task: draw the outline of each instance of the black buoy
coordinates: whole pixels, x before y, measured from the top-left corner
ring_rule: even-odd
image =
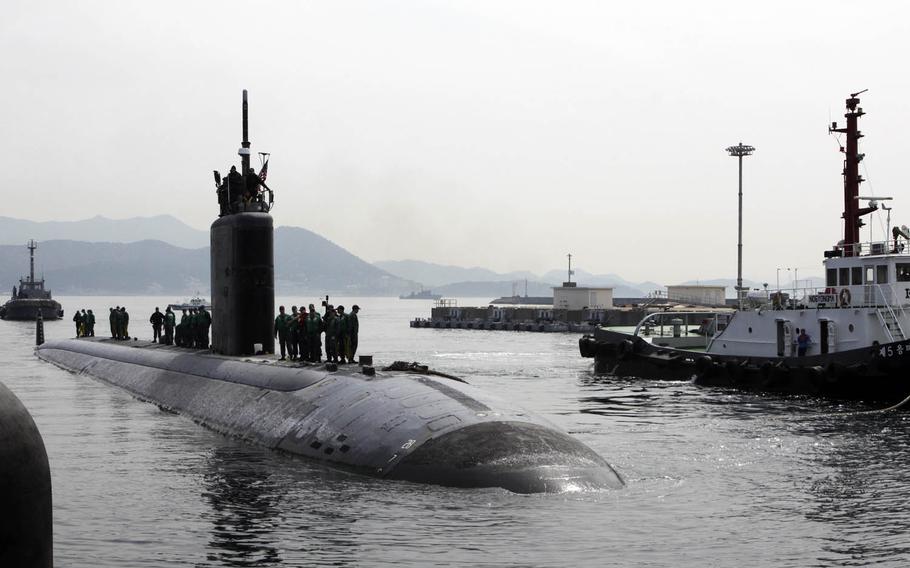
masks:
[[[32,418],[22,403],[6,386],[0,383],[0,567],[49,567],[53,565],[52,512],[51,479],[47,455],[42,438]]]
[[[42,314],[40,309],[38,309],[36,319],[36,346],[39,346],[43,344],[45,340],[44,332],[43,319]]]

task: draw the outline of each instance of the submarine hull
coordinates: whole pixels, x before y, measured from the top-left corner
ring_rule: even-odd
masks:
[[[323,461],[335,467],[377,477],[458,487],[500,487],[518,493],[552,492],[622,487],[622,479],[601,456],[541,418],[462,382],[442,377],[402,372],[377,372],[373,377],[354,370],[332,372],[324,366],[280,364],[273,359],[253,361],[201,351],[191,351],[145,342],[117,343],[107,339],[87,338],[49,341],[36,349],[39,357],[65,369],[112,383],[143,399],[185,415],[214,430],[267,447]]]
[[[0,503],[2,507],[0,518],[0,566],[52,567],[53,563],[52,491],[50,470],[46,450],[41,436],[33,419],[21,402],[4,384],[0,383]]]

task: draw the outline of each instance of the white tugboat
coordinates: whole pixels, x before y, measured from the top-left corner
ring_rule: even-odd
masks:
[[[846,99],[846,128],[832,123],[828,131],[844,134],[844,238],[824,254],[826,285],[821,289],[803,290],[803,297],[784,300],[781,293],[768,295],[768,301],[743,308],[727,315],[714,314],[712,330],[703,352],[658,347],[639,336],[600,328],[579,340],[582,356],[595,358],[595,371],[623,376],[674,379],[694,379],[698,384],[735,386],[749,389],[858,399],[901,400],[910,393],[910,249],[907,229],[894,227],[891,240],[860,242],[861,217],[879,209],[875,198],[860,198],[859,164],[865,155],[859,152],[858,120],[864,113],[857,92]],[[860,199],[869,199],[868,207],[860,207]]]

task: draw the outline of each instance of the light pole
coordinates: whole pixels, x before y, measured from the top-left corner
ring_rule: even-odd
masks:
[[[781,289],[779,279],[780,270],[784,269],[784,267],[776,267],[776,278],[777,298],[778,304],[782,306],[781,298],[780,293],[781,295]],[[787,267],[785,269],[789,272],[791,268]]]
[[[743,145],[741,141],[737,146],[732,146],[725,149],[730,155],[738,158],[739,165],[738,220],[738,254],[737,291],[738,309],[742,311],[742,161],[743,157],[751,155],[755,150],[753,146]]]

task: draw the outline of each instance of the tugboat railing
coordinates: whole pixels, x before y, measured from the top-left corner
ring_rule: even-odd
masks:
[[[892,286],[888,285],[889,291],[887,295],[882,285],[876,284],[875,286],[878,290],[880,296],[883,300],[884,308],[889,315],[891,320],[896,327],[899,335],[899,339],[903,340],[906,336],[901,323],[902,319],[907,317],[907,312],[903,304],[898,304],[896,313],[893,305],[886,299],[893,296],[891,290]],[[887,332],[892,341],[896,340],[887,322],[883,321]],[[880,319],[884,319],[880,314]],[[897,316],[899,312],[900,317]]]
[[[637,325],[632,335],[638,337],[642,328],[648,329],[654,326],[668,326],[672,328],[674,324],[670,321],[664,323],[664,319],[671,320],[679,318],[683,319],[683,323],[676,325],[680,325],[680,333],[689,334],[694,332],[689,331],[689,327],[694,324],[688,320],[690,316],[713,319],[717,330],[718,316],[728,314],[715,311],[659,311],[647,315]],[[706,344],[711,335],[705,332]],[[700,320],[699,325],[703,324]]]
[[[910,246],[906,246],[907,242],[900,239],[895,240],[875,241],[869,241],[860,243],[846,244],[838,244],[833,247],[833,250],[838,252],[837,257],[847,252],[851,252],[853,256],[862,256],[899,255],[906,256],[910,255]]]

